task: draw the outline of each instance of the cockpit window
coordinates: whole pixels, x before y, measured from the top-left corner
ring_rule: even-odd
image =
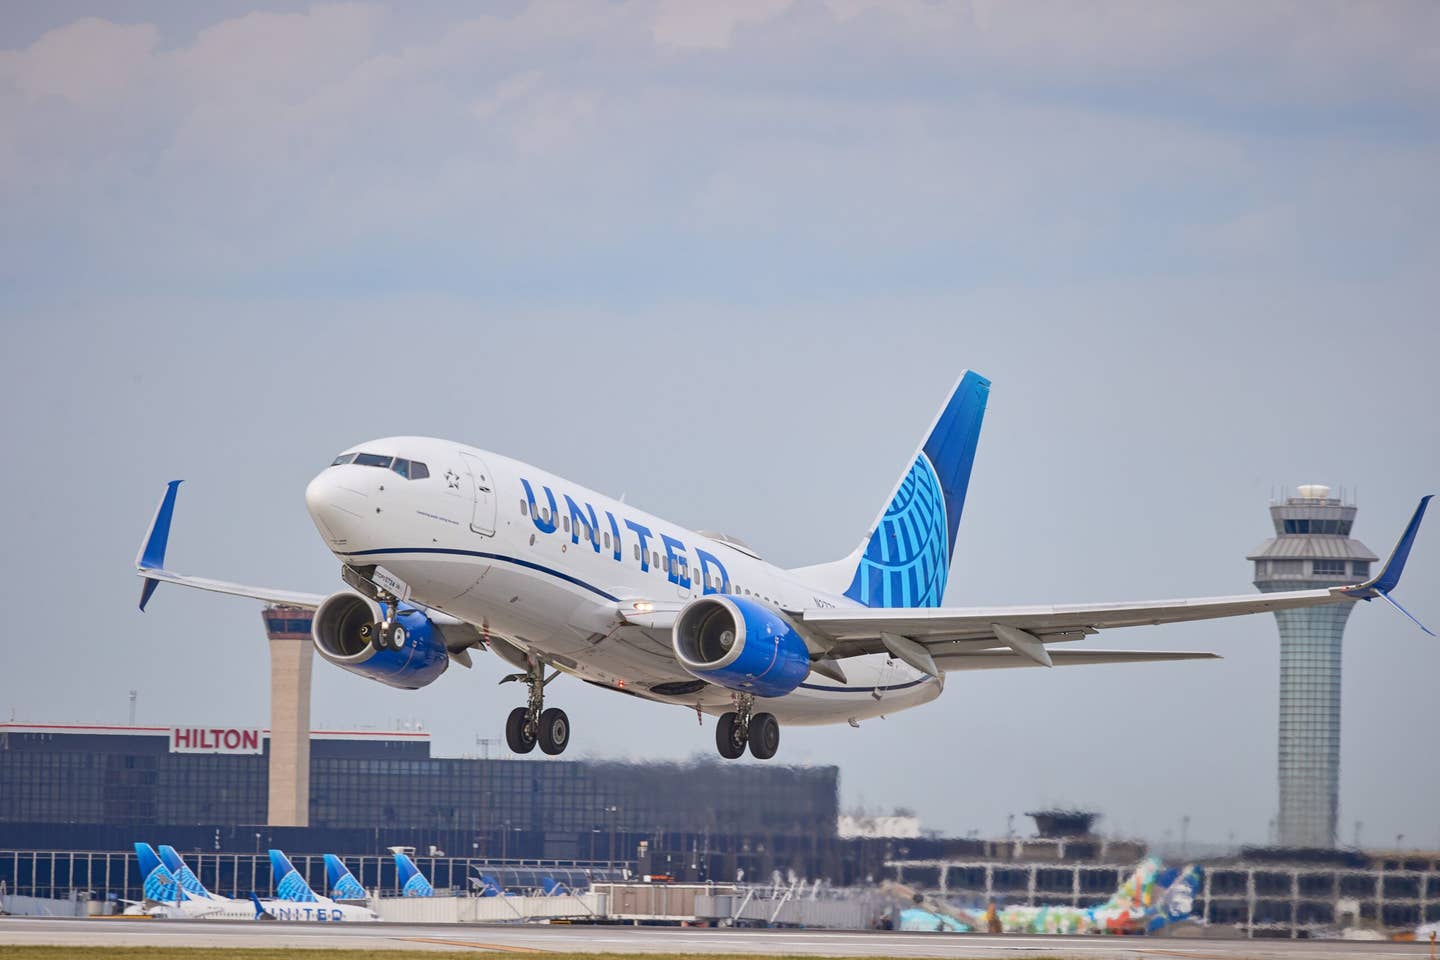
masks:
[[[427,465],[423,463],[402,458],[363,453],[353,454],[341,454],[332,462],[331,466],[353,463],[360,466],[371,466],[389,469],[402,477],[409,479],[427,479],[430,475]]]

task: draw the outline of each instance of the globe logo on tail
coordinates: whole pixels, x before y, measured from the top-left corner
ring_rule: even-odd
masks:
[[[937,607],[941,605],[948,574],[949,540],[944,499],[938,477],[927,456],[922,451],[907,473],[870,538],[846,596],[870,607]]]

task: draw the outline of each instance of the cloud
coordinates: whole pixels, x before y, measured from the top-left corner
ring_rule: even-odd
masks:
[[[793,0],[732,0],[718,3],[707,0],[660,0],[651,29],[655,41],[658,46],[692,50],[705,49],[718,50],[730,47],[735,30],[742,25],[758,25],[773,19],[792,6]]]
[[[1322,261],[1339,272],[1374,267],[1376,260],[1309,238],[1374,224],[1382,209],[1403,246],[1440,204],[1420,174],[1440,130],[1433,7],[1391,6],[963,3],[767,0],[736,4],[592,3],[526,3],[502,14],[407,20],[403,7],[350,2],[219,20],[186,37],[158,25],[121,26],[92,18],[58,28],[0,59],[0,179],[0,280],[38,290],[68,274],[98,285],[329,283],[342,276],[405,284],[470,283],[498,290],[567,281],[639,289],[770,276],[773,283],[962,284],[1002,274],[1165,269],[1199,255],[1213,267]],[[1388,172],[1361,202],[1336,170]]]
[[[153,64],[153,56],[158,40],[158,31],[151,25],[122,26],[95,18],[86,18],[45,34],[24,50],[0,52],[0,78],[8,78],[16,91],[31,99],[58,98],[75,106],[91,108],[123,102],[132,92],[136,81]]]

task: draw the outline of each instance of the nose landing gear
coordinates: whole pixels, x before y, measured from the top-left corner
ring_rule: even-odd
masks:
[[[506,742],[513,753],[522,754],[530,752],[538,743],[542,751],[548,755],[559,755],[567,748],[570,737],[570,727],[567,715],[560,708],[544,708],[544,687],[559,675],[558,669],[545,678],[543,665],[536,660],[526,672],[508,675],[499,682],[524,681],[528,688],[527,705],[510,711],[506,725]]]
[[[747,746],[756,759],[765,760],[773,758],[778,750],[780,731],[778,722],[773,714],[766,712],[752,714],[754,699],[752,695],[742,694],[735,697],[736,710],[721,715],[716,725],[716,740],[718,752],[724,759],[736,759],[743,755]]]

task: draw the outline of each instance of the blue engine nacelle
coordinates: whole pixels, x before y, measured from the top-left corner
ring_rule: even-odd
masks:
[[[400,649],[378,649],[368,637],[371,626],[380,622],[384,615],[380,605],[356,593],[345,591],[327,597],[316,610],[312,625],[312,639],[317,650],[323,658],[350,672],[402,689],[418,689],[434,681],[448,667],[449,655],[441,633],[424,613],[414,609],[402,607],[396,619],[405,634]]]
[[[810,672],[810,656],[804,641],[786,616],[758,602],[743,597],[711,595],[694,600],[681,611],[674,624],[672,643],[679,662],[693,676],[732,690],[762,697],[778,697],[791,693]]]

